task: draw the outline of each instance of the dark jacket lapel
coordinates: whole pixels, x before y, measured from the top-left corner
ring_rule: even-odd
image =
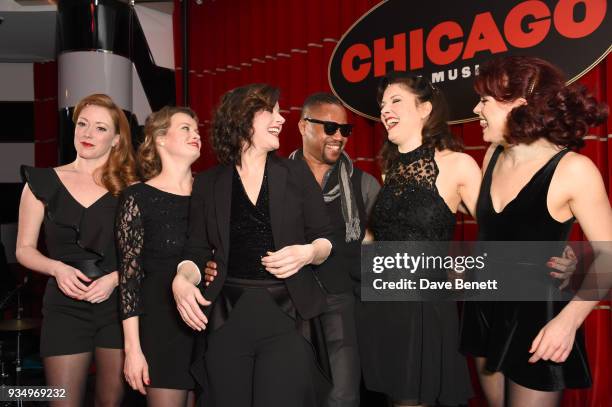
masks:
[[[221,168],[214,187],[215,199],[215,207],[216,221],[223,251],[225,255],[224,263],[227,263],[227,256],[229,255],[230,213],[231,209],[230,205],[231,201],[232,184],[233,166],[227,165]]]
[[[278,158],[272,152],[268,157],[268,177],[269,199],[269,208],[271,219],[271,225],[275,247],[277,251],[285,245],[285,238],[283,234],[283,222],[284,208],[283,203],[285,198],[287,177],[287,169],[283,166]]]

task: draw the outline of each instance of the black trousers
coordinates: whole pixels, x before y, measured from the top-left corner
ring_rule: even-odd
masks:
[[[355,323],[355,298],[352,292],[327,295],[327,309],[320,317],[324,330],[331,367],[333,382],[333,386],[326,404],[327,407],[358,407],[360,402],[360,391],[361,371]]]
[[[316,389],[312,378],[315,367],[312,348],[296,329],[294,320],[281,310],[265,288],[245,289],[226,321],[215,331],[209,334],[205,362],[208,380],[208,393],[205,398],[212,403],[206,407],[317,407]]]

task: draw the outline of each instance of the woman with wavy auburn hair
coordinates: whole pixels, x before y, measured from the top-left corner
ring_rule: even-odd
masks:
[[[492,143],[483,162],[484,175],[476,209],[479,227],[479,240],[506,241],[566,241],[572,225],[577,221],[594,248],[595,266],[609,274],[601,262],[611,256],[610,243],[612,239],[612,212],[601,174],[590,159],[571,150],[582,146],[589,127],[602,122],[607,115],[607,107],[600,103],[579,84],[566,85],[564,76],[558,68],[539,58],[515,56],[494,59],[482,66],[474,87],[481,98],[474,111],[480,118],[484,141]],[[461,349],[475,357],[481,384],[490,406],[555,406],[559,404],[563,389],[590,387],[591,378],[583,340],[579,327],[597,302],[581,298],[576,297],[568,302],[510,302],[466,303],[462,322]],[[590,282],[593,276],[588,272],[584,280]],[[601,273],[599,283],[606,283]]]
[[[74,162],[55,168],[37,168],[22,166],[21,173],[26,184],[21,197],[16,253],[18,261],[27,268],[50,276],[43,301],[43,324],[41,332],[41,351],[48,385],[66,389],[68,399],[51,405],[76,406],[82,405],[88,370],[93,356],[96,363],[96,405],[119,405],[123,396],[123,383],[121,372],[123,361],[122,338],[118,312],[118,276],[113,231],[114,220],[118,194],[129,185],[137,181],[129,124],[124,113],[107,95],[93,94],[81,100],[74,109],[74,144],[77,154]],[[47,255],[41,253],[37,247],[40,228],[44,226]]]
[[[191,165],[200,155],[201,144],[196,114],[190,109],[182,107],[165,107],[147,117],[144,128],[145,138],[138,151],[138,165],[144,182],[132,185],[122,192],[116,222],[116,239],[119,256],[120,292],[120,310],[123,323],[125,350],[124,374],[129,385],[134,389],[146,394],[148,406],[185,406],[188,390],[195,388],[189,371],[194,337],[193,331],[183,324],[172,296],[171,286],[175,268],[180,258],[187,236],[189,203],[192,181]]]

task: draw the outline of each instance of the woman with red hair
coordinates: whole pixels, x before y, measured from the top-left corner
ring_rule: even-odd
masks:
[[[93,94],[80,101],[74,109],[74,144],[77,154],[75,161],[56,168],[36,168],[23,166],[21,170],[25,185],[21,198],[16,253],[17,260],[25,267],[49,276],[44,298],[40,353],[43,358],[47,385],[65,389],[67,398],[51,405],[80,406],[83,402],[88,371],[93,355],[96,363],[96,405],[119,406],[123,395],[123,342],[118,312],[118,274],[113,232],[117,197],[122,190],[137,180],[129,123],[124,113],[107,95]],[[47,255],[40,252],[37,246],[41,226],[44,226]]]
[[[589,127],[602,122],[608,113],[606,107],[598,102],[581,85],[566,85],[564,76],[556,67],[539,58],[518,56],[495,59],[482,66],[474,86],[481,98],[474,111],[480,118],[484,141],[492,143],[483,162],[484,175],[476,210],[479,227],[479,241],[565,241],[576,219],[590,242],[608,242],[612,241],[612,213],[600,171],[588,158],[573,151],[582,146]],[[475,356],[480,381],[490,406],[554,406],[559,403],[563,389],[590,387],[591,379],[583,341],[578,328],[598,301],[581,301],[577,298],[568,302],[512,302],[466,303],[462,324],[461,347],[464,352]],[[593,243],[597,254],[596,263],[610,254],[608,247]]]

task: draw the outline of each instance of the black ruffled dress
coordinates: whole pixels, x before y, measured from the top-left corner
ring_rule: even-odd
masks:
[[[22,178],[28,185],[34,196],[45,205],[43,228],[48,257],[55,259],[79,269],[90,278],[95,279],[117,270],[117,263],[114,240],[114,219],[118,199],[108,192],[88,207],[84,207],[73,197],[62,183],[54,169],[22,166],[21,171]],[[49,278],[43,300],[43,323],[41,331],[41,357],[91,352],[97,347],[106,348],[123,348],[123,341],[118,309],[118,294],[116,288],[106,301],[96,304],[72,299],[61,292],[54,278]]]

